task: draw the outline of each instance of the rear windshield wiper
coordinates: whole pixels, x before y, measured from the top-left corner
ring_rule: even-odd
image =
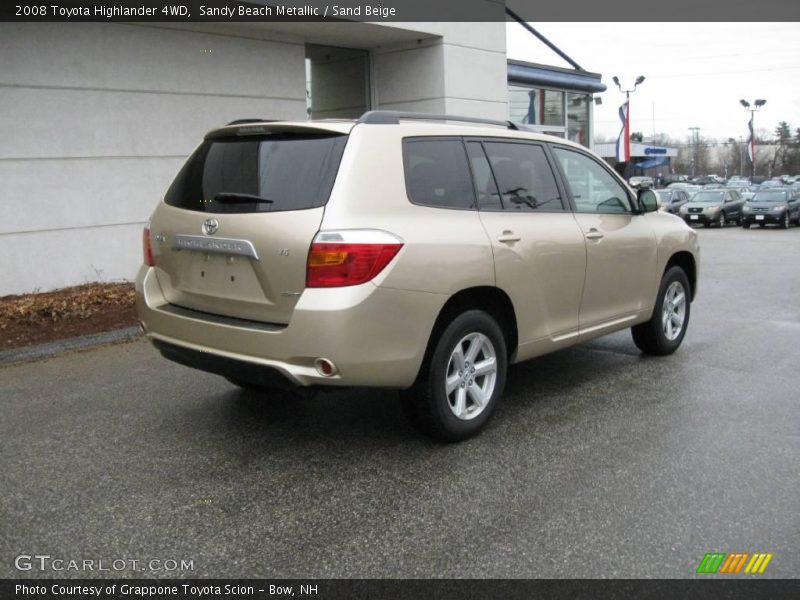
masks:
[[[230,203],[274,203],[274,200],[260,196],[241,193],[226,192],[222,192],[214,195],[214,200],[219,202]]]

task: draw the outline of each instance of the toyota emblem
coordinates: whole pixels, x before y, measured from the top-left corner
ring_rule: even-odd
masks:
[[[219,221],[215,218],[211,218],[204,221],[202,228],[203,233],[207,235],[212,235],[218,231],[219,225]]]

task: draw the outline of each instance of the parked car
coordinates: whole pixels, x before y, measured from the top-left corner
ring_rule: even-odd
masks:
[[[684,182],[675,182],[677,183],[672,183],[667,186],[668,189],[682,189],[687,190],[687,193],[691,193],[698,190],[702,189],[702,186],[690,183]]]
[[[686,175],[678,174],[667,174],[662,177],[662,182],[664,186],[668,186],[674,183],[688,182],[690,178]]]
[[[404,411],[421,430],[443,440],[461,440],[478,433],[494,413],[503,392],[509,365],[630,326],[635,344],[646,354],[664,355],[676,351],[685,335],[697,284],[698,234],[672,216],[658,212],[653,190],[634,192],[603,160],[580,145],[501,122],[375,110],[354,121],[236,122],[209,132],[181,170],[155,210],[143,236],[144,262],[136,281],[138,315],[145,332],[166,359],[226,377],[239,386],[364,386],[400,389]]]
[[[780,188],[785,186],[782,180],[776,179],[771,179],[761,183],[760,186],[762,189],[773,188]]]
[[[748,186],[746,187],[736,188],[737,190],[745,201],[746,202],[750,200],[755,194],[758,190],[760,186]]]
[[[707,190],[703,189],[694,194],[688,203],[684,204],[680,209],[679,215],[689,224],[702,224],[706,227],[714,225],[722,229],[728,222],[735,222],[740,225],[742,221],[744,200],[735,190]]]
[[[757,224],[762,228],[768,224],[776,224],[785,229],[789,228],[791,221],[800,226],[800,192],[791,188],[783,189],[770,189],[756,193],[753,197],[744,207],[742,224],[744,228],[749,228],[753,224]]]
[[[701,176],[693,178],[690,182],[696,185],[702,185],[704,186],[710,184],[724,184],[725,180],[715,175],[709,175],[707,176]]]
[[[637,188],[654,188],[654,181],[652,177],[646,176],[634,176],[629,179],[630,187]]]
[[[689,201],[689,194],[685,189],[677,188],[671,188],[667,189],[657,190],[656,193],[659,198],[659,210],[673,214],[678,214],[681,206]]]

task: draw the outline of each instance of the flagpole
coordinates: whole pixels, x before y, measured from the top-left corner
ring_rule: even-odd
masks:
[[[630,91],[626,89],[626,117],[624,127],[625,131],[624,138],[624,153],[626,162],[630,162],[630,101],[629,99],[630,95]]]

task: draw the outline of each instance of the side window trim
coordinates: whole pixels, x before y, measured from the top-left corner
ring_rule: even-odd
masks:
[[[620,178],[618,174],[611,169],[606,164],[580,149],[556,143],[549,143],[550,149],[552,151],[557,148],[576,153],[592,161],[598,165],[611,176],[613,180],[619,184],[625,193],[629,204],[629,213],[624,213],[634,215],[639,214],[636,208],[636,202],[634,197],[632,197],[627,184]],[[560,161],[556,160],[556,167],[566,189],[570,204],[573,212],[578,212],[566,175],[561,167]],[[624,214],[617,212],[601,213],[599,212],[595,214]]]
[[[461,137],[467,157],[470,174],[475,200],[475,208],[477,211],[496,212],[504,212],[505,208],[503,204],[502,196],[499,193],[499,187],[490,162],[480,138],[470,137]],[[481,154],[485,160],[496,191],[498,192],[498,198],[502,208],[498,210],[485,207],[481,205],[475,177],[475,174],[469,152],[468,144],[473,143],[480,149]]]
[[[464,136],[465,150],[466,144],[471,142],[479,144],[488,165],[492,178],[499,193],[500,187],[490,159],[485,147],[485,143],[511,143],[523,145],[541,147],[559,193],[561,205],[561,209],[544,209],[524,212],[556,213],[572,212],[571,202],[567,195],[567,189],[561,179],[561,175],[556,161],[550,152],[549,145],[545,141],[502,137],[480,136]],[[511,212],[507,208],[495,209],[482,207],[477,200],[478,194],[476,189],[475,191],[477,210],[489,212]],[[470,163],[470,170],[472,174],[472,167]],[[473,187],[475,182],[473,176]],[[499,201],[502,203],[502,196]]]

